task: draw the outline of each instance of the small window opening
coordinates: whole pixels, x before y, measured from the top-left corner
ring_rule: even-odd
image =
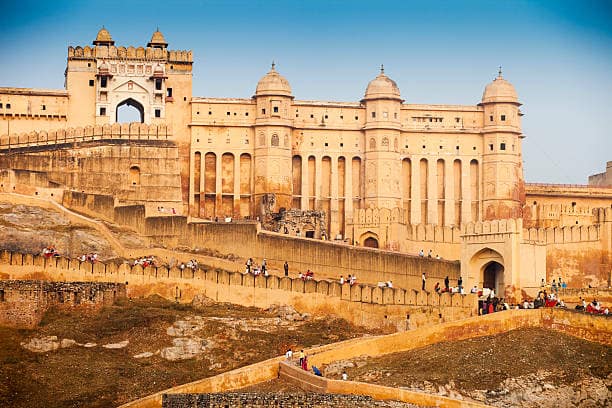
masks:
[[[262,108],[262,114],[266,114],[266,112],[265,108]]]
[[[41,108],[43,111],[46,110],[46,105],[43,104]]]
[[[506,145],[505,143],[501,143],[500,146],[500,150],[506,150]]]
[[[106,109],[105,107],[101,107],[100,110],[100,116],[106,116]]]
[[[493,151],[494,147],[494,145],[493,144],[489,144],[490,151]]]
[[[162,80],[160,79],[156,79],[155,82],[155,89],[157,90],[161,90],[162,88]]]
[[[87,66],[90,67],[91,67],[91,63],[88,63]]]
[[[422,148],[425,149],[426,147],[426,145],[422,145]]]
[[[376,118],[376,112],[372,112],[371,114],[372,118]]]
[[[155,109],[155,116],[156,118],[160,118],[161,116],[161,110],[159,109]]]
[[[311,113],[310,118],[314,118],[314,115],[312,114]]]
[[[398,117],[398,115],[396,111],[394,114],[394,119],[397,119]]]
[[[459,117],[455,117],[455,122],[458,123],[460,122],[460,118]]]
[[[3,104],[1,102],[0,105],[0,109],[3,108]]]
[[[340,147],[343,147],[344,146],[343,143],[340,143]]]
[[[129,180],[131,185],[139,185],[140,183],[140,170],[138,166],[131,166],[129,170]]]
[[[89,86],[92,87],[94,86],[94,80],[89,80]]]
[[[245,112],[245,116],[248,116],[250,114],[247,112]]]
[[[230,116],[231,113],[229,111],[225,113],[227,114],[225,115]]]
[[[340,115],[340,119],[342,120],[343,119],[343,115]]]
[[[324,144],[326,148],[328,146],[328,142],[326,142]]]
[[[273,113],[278,113],[279,111],[279,110],[278,106],[274,106],[273,109]]]
[[[460,147],[458,144],[456,147],[456,150],[459,150],[460,148]]]
[[[173,95],[173,89],[171,88],[167,88],[166,92],[167,91],[166,95],[167,93],[167,97],[172,97]]]
[[[327,114],[323,116],[325,117],[323,118],[328,119],[328,115]]]
[[[476,150],[476,146],[473,146],[473,150]]]
[[[355,116],[355,120],[358,120],[358,116]]]
[[[506,115],[501,115],[501,121],[505,121],[506,119]]]
[[[490,121],[492,122],[494,120],[492,114],[490,117]]]
[[[212,115],[212,111],[209,111],[208,114],[211,115]]]
[[[102,77],[101,80],[101,88],[106,88],[107,86],[107,79],[106,77]]]
[[[9,103],[6,104],[6,109],[11,109],[11,104]]]

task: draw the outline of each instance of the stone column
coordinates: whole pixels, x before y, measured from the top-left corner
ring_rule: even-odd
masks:
[[[216,154],[216,164],[215,195],[215,216],[219,216],[219,213],[222,206],[222,154]]]
[[[240,181],[241,177],[240,170],[240,153],[236,153],[234,157],[234,177],[233,200],[233,216],[235,217],[240,216],[240,193],[241,195],[240,186]]]
[[[450,226],[454,224],[455,218],[454,181],[454,173],[453,175],[454,168],[453,166],[454,160],[450,159],[445,161],[445,181],[444,179],[445,187],[445,208],[445,212],[444,216],[445,220],[445,226]]]
[[[465,159],[461,160],[462,178],[462,195],[461,218],[463,223],[467,223],[472,221],[471,210],[472,199],[471,195],[470,176],[470,158]]]
[[[427,216],[429,224],[438,224],[438,211],[437,204],[438,206],[437,171],[437,160],[432,159],[428,159],[428,186],[427,190],[428,194],[427,201]]]
[[[330,171],[331,182],[330,191],[330,214],[328,215],[330,218],[330,227],[328,232],[329,236],[329,239],[333,239],[338,234],[340,229],[338,224],[339,220],[338,214],[339,204],[339,199],[338,195],[339,191],[338,185],[339,183],[338,179],[339,175],[338,168],[338,157],[334,155],[331,156]]]
[[[416,225],[420,224],[422,222],[421,217],[421,202],[420,179],[420,157],[411,157],[411,218],[410,223]]]
[[[301,201],[300,205],[302,210],[308,210],[309,196],[309,185],[308,162],[308,157],[302,156],[301,167],[301,193],[302,193],[301,197]]]

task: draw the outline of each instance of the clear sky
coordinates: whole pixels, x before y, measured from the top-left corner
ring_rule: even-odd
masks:
[[[217,97],[251,97],[259,78],[266,73],[272,60],[277,61],[277,68],[290,82],[296,99],[354,101],[361,100],[368,81],[376,76],[382,62],[385,66],[385,72],[397,82],[406,103],[478,104],[486,84],[495,77],[499,65],[503,65],[504,77],[515,85],[522,103],[524,140],[523,145],[525,177],[528,182],[586,183],[588,175],[604,171],[606,161],[612,160],[612,134],[607,126],[612,119],[612,1],[500,1],[387,1],[381,0],[359,1],[314,0],[308,1],[164,1],[16,1],[2,0],[0,10],[0,86],[63,88],[67,45],[90,45],[99,29],[104,24],[118,45],[145,46],[157,26],[163,32],[172,49],[191,49],[194,53],[193,95]]]

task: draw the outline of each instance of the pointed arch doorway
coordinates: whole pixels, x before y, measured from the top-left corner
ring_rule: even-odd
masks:
[[[128,98],[117,105],[116,110],[116,123],[124,123],[137,122],[144,123],[144,106],[133,98]]]

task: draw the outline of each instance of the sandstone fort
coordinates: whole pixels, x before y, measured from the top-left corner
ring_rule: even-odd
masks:
[[[283,310],[301,308],[275,317],[274,326],[332,314],[366,330],[386,330],[399,333],[350,340],[312,348],[313,364],[334,366],[339,360],[411,350],[445,340],[462,340],[514,330],[547,329],[610,346],[610,327],[608,318],[552,308],[478,316],[478,295],[469,288],[488,289],[512,306],[532,297],[553,280],[563,281],[565,301],[579,303],[585,294],[600,296],[609,303],[612,265],[612,161],[582,185],[525,183],[522,154],[522,102],[508,72],[497,71],[473,105],[420,104],[402,92],[383,66],[367,84],[360,101],[315,101],[299,99],[274,63],[243,98],[214,98],[192,95],[192,51],[171,49],[162,32],[155,31],[145,46],[116,45],[109,31],[102,27],[91,45],[68,47],[64,90],[0,87],[0,215],[8,213],[10,222],[27,224],[24,212],[35,220],[28,239],[15,239],[17,228],[0,232],[0,326],[36,328],[48,310],[76,310],[87,316],[114,304],[157,294],[178,304],[201,301],[203,294],[214,302]],[[374,406],[376,399],[394,399],[426,406],[483,406],[475,403],[370,384],[315,377],[281,358],[260,359],[255,364],[230,371],[176,388],[169,394],[150,394],[174,384],[146,388],[148,397],[124,406],[205,406],[260,406],[298,404],[305,406]],[[330,394],[278,397],[257,391],[253,394],[197,395],[192,393],[231,391],[279,377],[308,391]],[[25,250],[46,237],[41,231],[55,221],[71,237],[58,253]],[[76,257],[83,241],[107,242],[113,255],[101,261]],[[272,274],[259,277],[244,271],[245,260],[266,261]],[[182,343],[198,346],[191,358],[222,343],[189,338]],[[188,316],[169,331],[175,334],[207,319]],[[170,262],[162,264],[125,261],[151,254]],[[129,107],[140,120],[123,124],[119,114]],[[77,341],[54,338],[51,348],[73,347]],[[175,256],[194,256],[193,267],[178,266]],[[435,292],[432,285],[445,281],[458,291]],[[249,312],[243,317],[226,332],[251,324]],[[349,275],[359,278],[358,284],[343,284]],[[127,343],[112,343],[110,348],[126,347]],[[315,280],[301,276],[314,270]],[[195,259],[211,262],[199,267]],[[332,341],[351,339],[352,333]],[[225,315],[214,322],[232,320]]]

